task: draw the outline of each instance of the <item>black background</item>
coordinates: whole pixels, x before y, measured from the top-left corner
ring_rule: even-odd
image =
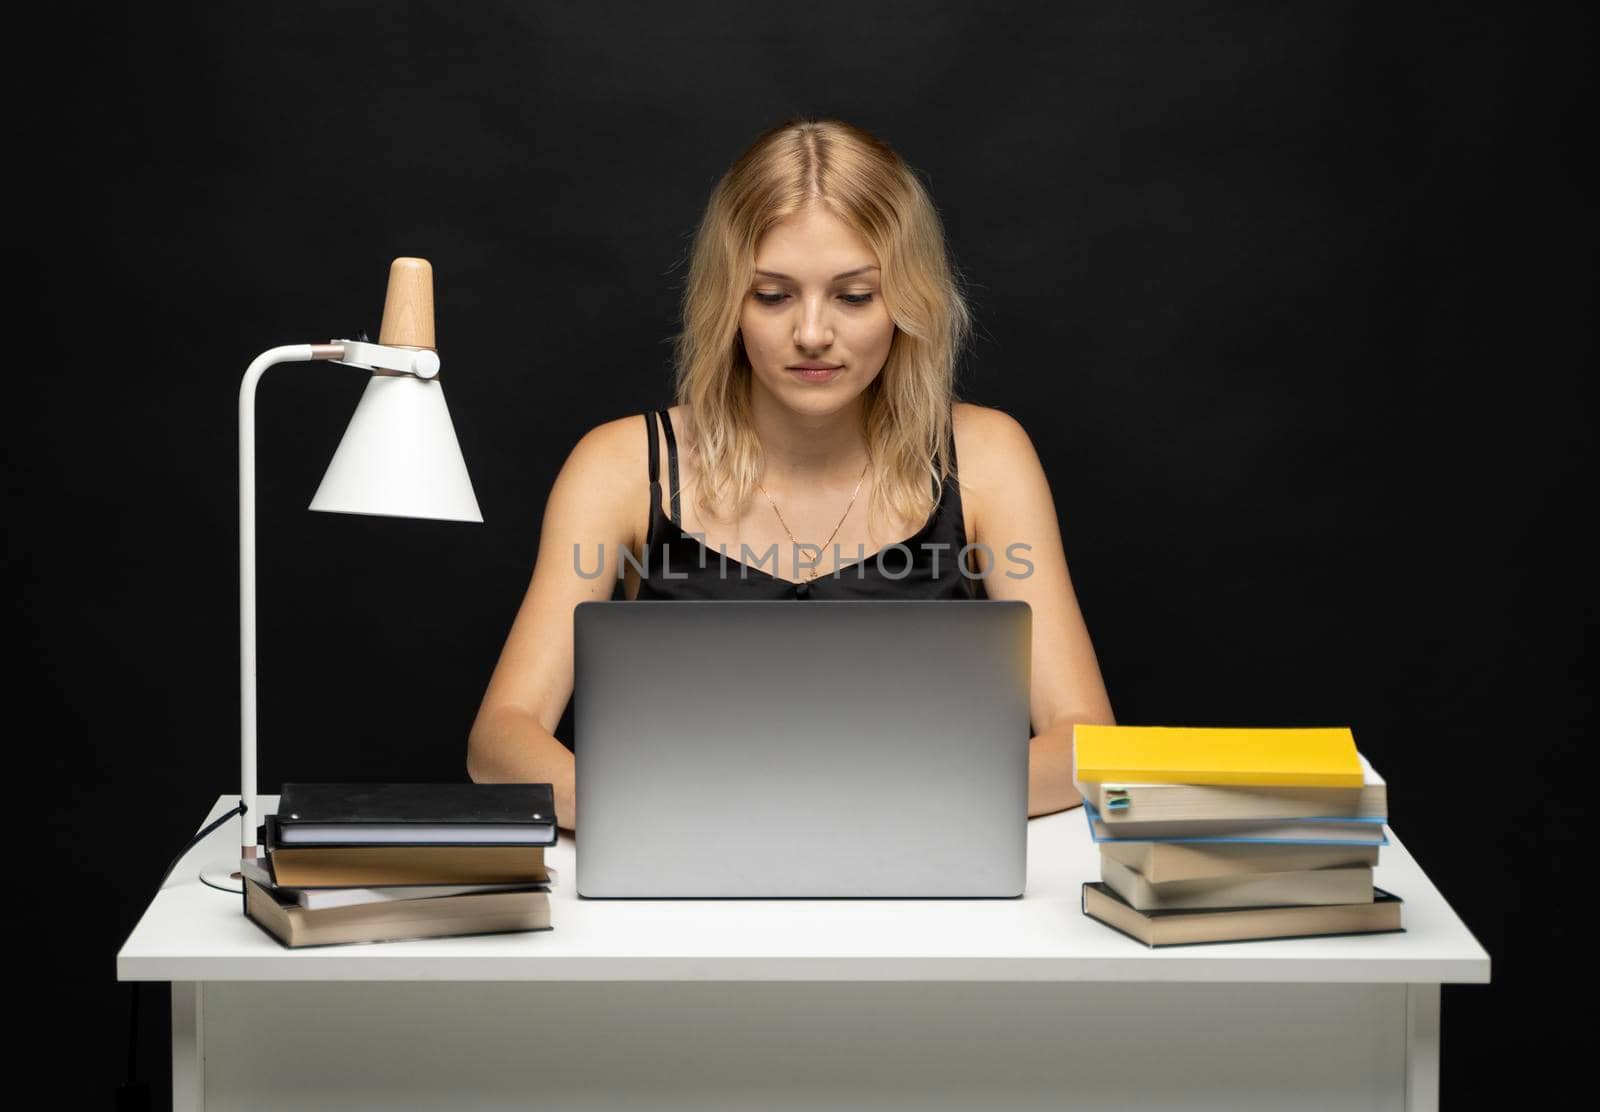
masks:
[[[38,811],[20,838],[29,920],[47,939],[56,985],[30,1005],[45,1031],[70,1031],[76,1065],[62,1092],[100,1104],[121,1075],[129,986],[115,983],[114,959],[173,854],[238,778],[237,395],[246,364],[267,347],[377,331],[389,260],[415,254],[433,261],[446,393],[486,521],[478,526],[305,512],[365,381],[352,369],[301,363],[270,370],[258,391],[260,787],[270,794],[286,779],[463,779],[467,730],[531,572],[545,494],[570,447],[593,424],[670,402],[669,347],[689,237],[717,176],[760,130],[794,113],[841,117],[881,134],[921,171],[942,213],[980,325],[959,380],[961,397],[1013,413],[1032,434],[1052,483],[1074,579],[1118,718],[1127,724],[1348,725],[1391,787],[1392,826],[1492,957],[1493,984],[1443,990],[1443,1105],[1468,1107],[1521,1073],[1546,1085],[1577,1042],[1548,1006],[1574,960],[1566,902],[1577,883],[1579,750],[1591,730],[1588,642],[1594,607],[1573,532],[1590,392],[1579,371],[1575,125],[1563,117],[1576,82],[1554,51],[1572,32],[1527,6],[1404,8],[1342,4],[904,4],[165,4],[52,16],[17,39],[39,72],[11,87],[18,170],[13,234],[27,246],[11,327],[24,348],[9,368],[7,569],[13,600],[15,793]],[[166,989],[145,989],[140,1072],[168,1085]]]

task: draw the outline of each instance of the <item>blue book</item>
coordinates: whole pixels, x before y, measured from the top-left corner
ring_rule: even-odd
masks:
[[[1383,817],[1351,817],[1339,816],[1259,819],[1195,820],[1144,822],[1119,821],[1108,825],[1092,802],[1085,798],[1082,806],[1094,842],[1254,843],[1261,844],[1350,845],[1388,845]]]

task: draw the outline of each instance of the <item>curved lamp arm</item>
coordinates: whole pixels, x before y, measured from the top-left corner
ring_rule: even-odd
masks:
[[[437,375],[441,361],[434,351],[344,340],[321,344],[282,345],[265,351],[250,364],[242,380],[239,397],[240,683],[241,687],[241,858],[257,858],[257,703],[254,401],[257,383],[268,368],[286,362],[333,361],[380,374],[404,374],[430,380]]]
[[[241,858],[256,858],[257,763],[256,561],[255,546],[254,402],[257,382],[269,367],[283,363],[342,359],[344,344],[290,344],[266,350],[249,365],[241,384],[239,399],[240,673],[241,693]]]

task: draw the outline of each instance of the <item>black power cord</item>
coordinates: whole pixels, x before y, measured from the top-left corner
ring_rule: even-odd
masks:
[[[134,981],[132,985],[127,1056],[127,1080],[115,1089],[115,1112],[149,1112],[152,1106],[149,1082],[137,1079],[137,1042],[140,990],[143,982]],[[241,803],[198,832],[172,860],[157,886],[158,892],[184,856],[206,837],[234,816],[244,813],[245,807],[241,799]]]

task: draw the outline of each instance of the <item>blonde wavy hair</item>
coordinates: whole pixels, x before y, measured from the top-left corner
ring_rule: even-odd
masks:
[[[726,510],[737,520],[754,494],[765,458],[753,427],[750,399],[751,369],[739,330],[741,308],[751,288],[756,246],[768,228],[810,204],[821,204],[859,235],[877,253],[884,303],[896,327],[884,368],[864,394],[863,427],[873,478],[869,512],[924,522],[935,507],[933,491],[956,473],[949,450],[956,365],[973,323],[957,272],[947,257],[942,220],[917,174],[889,145],[858,127],[833,119],[792,118],[762,133],[722,176],[713,191],[692,242],[682,308],[682,331],[673,337],[676,404],[691,406],[692,442],[700,470],[696,504],[703,519],[721,519]]]

